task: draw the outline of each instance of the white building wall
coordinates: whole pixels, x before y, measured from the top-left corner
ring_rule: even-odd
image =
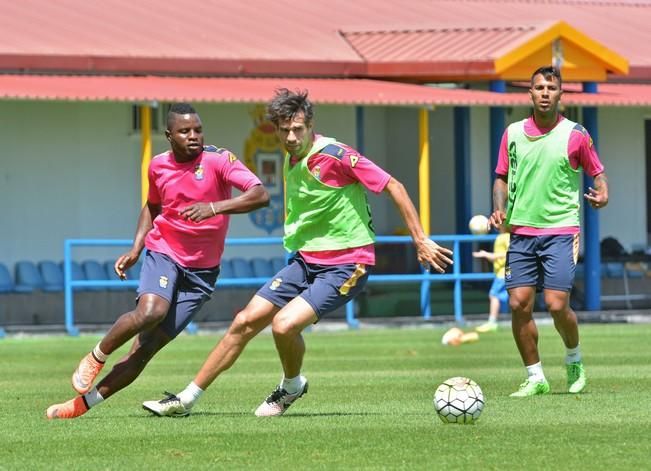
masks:
[[[0,261],[11,268],[19,260],[39,261],[45,259],[61,260],[63,256],[63,241],[67,238],[89,238],[132,239],[140,209],[140,134],[131,130],[132,112],[130,104],[81,103],[11,102],[0,102],[0,114],[11,118],[4,120],[0,135],[5,143],[0,159],[0,199],[5,205],[3,221],[0,225]],[[250,113],[254,105],[226,105],[196,104],[197,109],[204,123],[205,142],[228,148],[244,161],[244,145],[254,124]],[[354,107],[320,106],[316,108],[315,130],[356,147],[356,120]],[[233,237],[283,235],[280,228],[270,234],[254,226],[247,215],[233,215],[231,221],[229,235]],[[395,225],[387,221],[387,197],[370,195],[369,199],[380,233]],[[285,254],[280,247],[259,246],[242,249],[227,247],[226,256],[272,256]],[[75,259],[92,258],[102,260],[112,259],[124,251],[125,247],[109,249],[75,249]],[[370,134],[366,139],[367,155],[384,167],[387,153],[383,139],[377,139]],[[385,108],[369,108],[366,114],[366,128],[373,132],[384,128]],[[162,129],[153,135],[153,154],[165,151],[168,147]]]
[[[417,175],[418,163],[418,110],[414,108],[400,108],[398,109],[388,109],[387,114],[386,127],[384,131],[387,154],[387,161],[384,167],[386,171],[403,184],[418,209],[418,179]],[[401,233],[405,226],[393,204],[386,206],[387,225],[383,228],[377,227],[378,233],[389,234]]]
[[[435,234],[451,233],[454,229],[455,202],[454,197],[454,163],[452,113],[452,108],[438,108],[429,112],[430,150],[430,233]],[[417,209],[419,209],[419,191],[418,170],[419,148],[419,131],[418,108],[392,108],[387,111],[386,141],[389,154],[386,170],[404,184]],[[391,203],[389,222],[386,233],[392,233],[397,229],[404,227],[399,215]]]
[[[0,227],[0,261],[11,267],[18,260],[62,259],[64,238],[132,238],[140,208],[140,136],[131,132],[131,106],[127,104],[0,101],[3,124],[0,129],[3,148],[0,154],[0,200],[4,206]],[[651,116],[650,108],[605,108],[599,110],[599,151],[607,169],[611,191],[611,205],[601,212],[601,237],[615,235],[627,248],[646,241],[644,119]],[[418,208],[418,108],[366,107],[365,112],[365,154],[403,182]],[[455,209],[454,190],[453,117],[451,108],[441,107],[430,112],[431,194],[431,234],[453,233]],[[204,122],[206,142],[229,148],[243,159],[244,143],[253,127],[250,105],[220,105],[198,104],[197,108]],[[489,214],[491,207],[492,170],[489,166],[488,108],[476,108],[471,111],[472,213]],[[356,120],[354,107],[316,106],[316,130],[356,147]],[[388,197],[370,195],[378,234],[391,234],[405,225]],[[247,215],[234,215],[231,220],[231,237],[268,235],[251,224]],[[118,249],[100,251],[87,249],[76,252],[78,258],[110,259],[124,250]],[[270,256],[269,247],[237,251],[228,249],[227,256],[241,254]],[[168,146],[160,130],[154,138],[154,153],[161,152]],[[516,108],[507,117],[508,123],[527,115],[526,108]],[[271,235],[281,235],[280,228]]]
[[[454,130],[453,119],[453,109],[448,107],[440,107],[433,110],[430,114],[430,216],[432,223],[431,234],[450,234],[455,232],[455,220],[456,204],[454,192],[455,188]]]
[[[387,146],[388,139],[385,131],[390,110],[383,107],[368,107],[363,110],[364,116],[364,130],[365,136],[363,149],[359,149],[364,155],[383,168],[388,170],[388,163],[390,159],[389,150]],[[375,195],[369,192],[368,197],[369,204],[371,208],[374,225],[379,234],[390,234],[395,226],[395,223],[391,213],[393,209],[387,202],[388,198],[386,194]],[[359,143],[355,142],[353,145],[357,147]]]
[[[609,185],[609,205],[600,212],[600,238],[611,236],[616,237],[629,251],[634,244],[646,244],[647,240],[646,221],[647,221],[646,192],[651,190],[646,188],[646,174],[644,120],[651,118],[651,108],[599,108],[598,113],[599,136],[598,141],[598,152],[606,169]]]
[[[0,133],[2,141],[0,199],[3,203],[3,214],[0,233],[0,260],[11,266],[15,261],[23,259],[35,261],[45,259],[61,260],[63,255],[63,240],[70,237],[117,238],[132,237],[139,204],[139,140],[130,138],[129,131],[130,110],[127,106],[118,104],[0,102],[0,112],[4,118]]]
[[[471,108],[470,118],[471,122],[471,141],[470,145],[471,163],[471,214],[482,214],[488,216],[492,210],[492,183],[494,176],[494,169],[490,168],[490,138],[489,109],[486,107]]]

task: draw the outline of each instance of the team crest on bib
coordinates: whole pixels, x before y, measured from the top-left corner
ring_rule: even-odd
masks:
[[[510,280],[512,275],[510,267],[506,266],[508,267],[505,267],[505,278],[506,280]]]
[[[204,178],[204,170],[202,165],[200,164],[198,164],[195,168],[194,170],[195,180],[203,180]]]
[[[270,290],[274,291],[281,285],[282,281],[282,279],[281,278],[277,278],[273,280],[270,285]]]
[[[169,281],[167,276],[160,276],[159,281],[159,285],[160,287],[165,289],[168,285],[168,281]]]

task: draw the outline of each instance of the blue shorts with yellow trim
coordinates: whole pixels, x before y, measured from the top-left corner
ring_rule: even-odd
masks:
[[[183,331],[201,308],[212,296],[220,270],[219,266],[212,268],[184,268],[165,254],[147,250],[140,275],[139,287],[137,291],[137,297],[147,294],[154,294],[163,298],[171,304],[165,319],[158,325],[166,334],[173,338]]]
[[[569,235],[559,235],[527,236],[512,234],[506,258],[505,279],[507,289],[524,286],[535,286],[538,291],[545,289],[564,291],[570,291],[573,285],[578,254],[579,234]]]
[[[266,299],[276,306],[281,308],[298,296],[302,298],[311,305],[319,319],[329,313],[342,306],[362,291],[368,279],[368,274],[367,266],[362,264],[322,265],[307,263],[300,255],[296,255],[288,264],[261,287],[257,294]]]

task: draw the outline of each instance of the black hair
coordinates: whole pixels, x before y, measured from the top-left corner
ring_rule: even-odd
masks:
[[[292,92],[285,88],[280,88],[275,91],[275,97],[267,104],[267,117],[276,127],[281,121],[285,121],[293,118],[301,110],[304,114],[306,124],[311,124],[314,113],[312,104],[308,97],[308,90]]]
[[[562,85],[562,80],[560,70],[559,68],[552,66],[544,66],[540,67],[534,71],[531,77],[531,86],[533,86],[535,75],[541,75],[548,80],[552,77],[556,78],[560,88]]]
[[[170,108],[167,117],[167,129],[170,129],[173,121],[176,117],[175,115],[193,114],[197,114],[197,113],[193,106],[187,103],[173,103]]]

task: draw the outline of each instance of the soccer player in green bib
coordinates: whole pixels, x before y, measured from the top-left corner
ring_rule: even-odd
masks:
[[[582,126],[563,117],[558,110],[562,92],[560,71],[553,67],[542,67],[533,72],[529,92],[533,106],[533,116],[508,126],[502,138],[493,190],[494,210],[490,218],[490,224],[497,228],[506,224],[512,234],[506,260],[505,277],[512,317],[512,329],[516,344],[527,371],[527,379],[511,397],[525,397],[546,394],[551,390],[544,374],[538,351],[538,331],[532,314],[537,290],[543,290],[545,303],[566,348],[567,385],[569,393],[580,393],[586,386],[586,377],[581,355],[577,317],[570,305],[570,292],[573,284],[579,246],[579,218],[581,183],[581,169],[594,179],[594,188],[590,188],[583,196],[594,209],[601,209],[608,203],[607,177],[588,133]]]
[[[364,288],[370,268],[375,262],[374,242],[375,236],[365,190],[387,193],[398,209],[414,242],[419,262],[426,267],[442,273],[451,260],[452,252],[430,240],[421,225],[415,208],[403,185],[353,148],[330,138],[315,133],[313,127],[313,106],[306,93],[279,89],[267,108],[268,115],[285,150],[284,173],[286,184],[286,212],[284,244],[287,251],[296,253],[290,262],[266,283],[236,316],[227,332],[210,354],[193,381],[177,395],[170,394],[164,400],[143,402],[144,408],[159,416],[182,416],[187,414],[208,386],[224,371],[231,367],[250,340],[270,324],[283,372],[281,382],[256,409],[255,415],[260,417],[279,416],[308,390],[308,383],[301,370],[305,349],[302,331],[353,298]]]

